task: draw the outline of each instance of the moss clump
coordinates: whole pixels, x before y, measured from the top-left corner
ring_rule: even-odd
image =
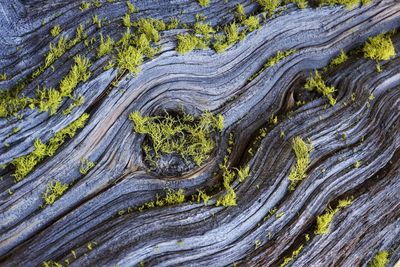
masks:
[[[321,6],[327,5],[331,6],[336,5],[342,5],[346,7],[347,9],[351,9],[361,4],[366,5],[366,4],[370,4],[372,2],[369,0],[319,0],[318,3]]]
[[[210,153],[214,149],[215,143],[212,139],[212,134],[218,131],[222,131],[224,120],[222,115],[214,115],[209,112],[205,112],[199,119],[195,119],[192,115],[187,114],[177,117],[173,117],[168,114],[162,116],[144,117],[137,111],[131,113],[129,117],[134,123],[134,130],[140,134],[144,134],[149,138],[149,142],[143,147],[146,155],[146,159],[155,167],[157,161],[162,155],[167,154],[177,153],[185,160],[192,159],[198,167],[208,158]]]
[[[258,17],[254,16],[249,16],[248,18],[243,20],[242,23],[244,25],[247,27],[248,31],[252,32],[253,31],[260,28],[260,22]]]
[[[113,39],[109,36],[108,35],[106,40],[105,41],[103,35],[100,35],[100,44],[98,48],[97,53],[98,58],[99,58],[111,52],[112,52],[114,44],[115,43]]]
[[[220,197],[219,197],[217,201],[216,206],[220,206],[221,205],[226,207],[231,206],[236,206],[236,194],[234,190],[231,185],[235,177],[235,173],[229,166],[228,161],[228,157],[224,157],[224,161],[220,166],[221,171],[222,169],[223,177],[223,185],[226,191],[226,193]]]
[[[3,81],[7,80],[7,74],[5,73],[1,73],[0,76],[0,81]]]
[[[386,251],[381,251],[379,252],[378,252],[369,264],[368,266],[371,267],[385,267],[389,261],[389,253]]]
[[[80,161],[80,173],[84,175],[86,175],[95,165],[95,163],[88,160],[89,159],[83,158]]]
[[[336,208],[334,209],[333,209],[329,207],[327,208],[324,214],[318,216],[317,219],[317,229],[315,230],[315,234],[319,235],[324,234],[328,234],[330,231],[330,224],[332,221],[334,217],[339,211],[348,206],[352,203],[352,198],[350,198],[346,199],[340,200]]]
[[[312,148],[313,147],[309,144],[305,143],[300,137],[296,137],[293,139],[293,143],[292,148],[295,154],[296,158],[296,162],[295,166],[291,169],[289,176],[290,183],[289,188],[290,190],[294,190],[299,182],[303,180],[306,176],[306,171],[310,163],[310,152]]]
[[[293,54],[298,50],[291,49],[293,50],[282,51],[278,51],[276,55],[268,59],[267,61],[259,71],[251,76],[248,80],[251,81],[263,72],[268,68],[273,66],[284,59]]]
[[[69,188],[69,185],[68,184],[64,184],[59,181],[54,181],[56,182],[51,182],[47,184],[47,186],[46,190],[43,194],[44,206],[48,205],[52,205],[56,200],[62,196],[65,191]]]
[[[99,19],[97,15],[93,15],[92,18],[92,24],[97,26],[97,28],[101,28],[101,19]]]
[[[49,111],[51,115],[55,114],[57,110],[61,104],[63,96],[60,93],[60,92],[52,88],[48,89],[44,88],[42,89],[38,89],[37,92],[37,96],[39,108],[40,111],[43,112]]]
[[[245,37],[245,33],[244,32],[240,33],[237,24],[234,22],[224,27],[224,34],[222,35],[216,35],[215,38],[215,42],[213,46],[217,53],[221,53],[234,44]]]
[[[331,67],[339,65],[343,63],[348,60],[348,57],[346,53],[342,50],[341,50],[340,54],[330,62],[329,66]]]
[[[247,166],[239,168],[238,170],[237,168],[237,174],[239,178],[239,181],[242,182],[248,177],[250,176],[250,168],[248,164]]]
[[[53,37],[54,37],[58,36],[61,32],[61,28],[60,25],[57,25],[53,27],[50,32]]]
[[[117,61],[118,65],[121,69],[125,69],[129,71],[131,73],[136,74],[140,72],[140,67],[139,67],[143,62],[143,56],[141,52],[139,50],[132,46],[128,46],[128,47],[123,49],[118,53],[117,57]]]
[[[291,256],[287,257],[285,257],[283,262],[280,266],[280,267],[284,267],[285,266],[299,255],[302,250],[304,246],[305,245],[300,245],[297,249],[292,252]]]
[[[89,5],[91,4],[84,1],[81,3],[80,9],[81,11],[82,12],[90,8],[91,5]]]
[[[138,9],[133,5],[135,4],[132,4],[129,0],[127,1],[126,2],[128,10],[128,11],[130,14],[133,13],[138,12]]]
[[[183,203],[185,200],[185,192],[182,188],[176,191],[172,189],[167,189],[165,192],[165,197],[161,198],[157,193],[156,196],[156,200],[154,201],[150,201],[145,203],[141,206],[137,208],[138,211],[142,211],[143,209],[148,208],[162,207],[166,205],[175,205]],[[128,207],[128,211],[129,213],[129,209]]]
[[[43,262],[43,267],[63,267],[63,265],[55,261],[50,261],[52,260]]]
[[[257,0],[257,3],[262,7],[263,11],[266,11],[270,17],[271,16],[272,16],[277,8],[278,8],[281,3],[281,1],[279,0]]]
[[[205,7],[209,6],[210,2],[210,0],[197,0],[200,6]]]
[[[73,91],[80,82],[84,82],[88,80],[91,74],[92,73],[88,70],[91,65],[90,61],[86,58],[78,55],[74,59],[75,63],[72,67],[70,71],[62,80],[60,84],[60,92],[62,96],[71,96],[71,95]]]
[[[68,39],[66,37],[62,36],[61,36],[56,46],[52,43],[50,43],[50,50],[45,59],[44,69],[45,67],[45,69],[49,67],[55,60],[59,58],[66,52],[67,48],[67,43]]]
[[[47,144],[43,144],[40,139],[36,139],[34,143],[34,150],[30,154],[14,159],[11,163],[15,168],[14,174],[12,174],[17,182],[20,181],[28,175],[44,158],[53,156],[59,147],[64,143],[67,138],[72,138],[75,134],[77,130],[83,128],[89,116],[88,114],[84,113],[82,116],[70,124],[66,127],[59,131],[51,138],[49,140]]]
[[[236,12],[240,21],[242,21],[246,16],[244,6],[242,4],[238,4],[236,7]]]
[[[311,91],[315,91],[320,94],[321,94],[326,97],[331,105],[334,106],[336,103],[336,99],[332,96],[335,91],[336,91],[335,87],[331,86],[327,86],[318,71],[315,71],[315,75],[307,80],[307,81],[305,85],[305,89]]]
[[[137,28],[137,32],[140,36],[140,34],[145,34],[148,40],[152,42],[159,42],[160,38],[159,31],[165,30],[167,28],[166,27],[165,23],[161,20],[159,20],[151,18],[141,18],[136,22],[132,24],[132,25]]]
[[[178,44],[177,45],[177,50],[179,54],[183,55],[188,53],[195,49],[204,49],[208,47],[204,40],[199,37],[196,36],[191,34],[178,34],[177,37]]]
[[[367,58],[378,61],[379,60],[388,60],[395,56],[396,54],[395,49],[393,45],[393,43],[389,34],[381,34],[374,37],[370,37],[365,44],[363,48],[364,57]]]

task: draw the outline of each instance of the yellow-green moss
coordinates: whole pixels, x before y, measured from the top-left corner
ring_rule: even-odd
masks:
[[[389,255],[388,251],[384,251],[386,250],[378,252],[375,256],[371,261],[368,266],[371,267],[385,267],[389,261]]]
[[[361,4],[366,5],[371,3],[371,1],[369,0],[319,0],[318,3],[321,6],[327,5],[331,6],[336,5],[342,5],[346,7],[347,9],[351,9],[360,5]]]
[[[209,6],[210,2],[210,0],[197,0],[200,6],[205,7]]]
[[[285,257],[284,260],[280,266],[280,267],[284,267],[285,266],[299,255],[302,250],[304,246],[305,245],[300,245],[297,249],[292,252],[291,256]]]
[[[293,142],[292,148],[295,154],[296,158],[296,162],[295,166],[291,169],[289,176],[290,183],[289,188],[290,190],[294,190],[299,182],[303,180],[306,176],[306,171],[310,163],[310,152],[312,148],[311,144],[308,144],[305,142],[299,137],[294,137]]]
[[[348,59],[348,57],[346,53],[342,50],[341,50],[340,54],[330,62],[329,66],[336,66],[341,64],[347,61]]]
[[[140,72],[140,66],[143,62],[143,56],[141,52],[136,48],[132,46],[127,46],[129,47],[124,48],[118,53],[117,58],[117,63],[120,68],[124,70],[128,70],[131,74],[136,74]]]
[[[260,28],[260,22],[258,17],[256,16],[249,16],[249,17],[243,20],[242,19],[242,24],[246,26],[248,30],[249,31],[251,32],[255,30]]]
[[[134,6],[135,5],[131,3],[130,0],[126,1],[126,2],[128,10],[129,13],[133,13],[138,12],[138,9]]]
[[[52,36],[55,37],[57,36],[61,33],[61,29],[60,25],[55,25],[51,30],[51,32],[50,30]]]
[[[80,9],[81,11],[82,12],[90,8],[91,5],[89,5],[91,4],[84,1],[81,3]]]
[[[238,169],[237,170],[237,174],[239,178],[239,181],[242,182],[248,177],[250,176],[250,169],[249,165],[244,166],[246,167],[242,167]]]
[[[364,57],[367,58],[378,61],[379,60],[388,60],[395,56],[396,52],[391,39],[390,34],[381,34],[374,37],[370,37],[365,44],[363,48]]]
[[[114,44],[115,43],[113,39],[109,36],[108,35],[106,40],[105,41],[103,35],[100,35],[100,44],[98,48],[97,53],[98,58],[99,58],[111,52],[112,52]]]
[[[52,205],[56,200],[62,196],[64,192],[68,189],[69,185],[68,184],[64,184],[57,180],[58,181],[48,183],[47,186],[46,190],[43,194],[44,206],[48,205]]]
[[[278,51],[276,55],[268,59],[267,61],[259,71],[251,76],[248,80],[251,81],[263,72],[268,68],[273,66],[284,59],[293,54],[298,51],[294,49],[291,50],[283,51]]]
[[[143,146],[147,159],[154,163],[163,154],[178,153],[184,160],[191,159],[199,166],[209,157],[210,152],[214,149],[215,143],[210,136],[217,131],[222,131],[224,124],[224,120],[222,115],[214,115],[209,112],[205,112],[199,119],[195,119],[192,115],[187,114],[177,117],[173,117],[168,114],[162,116],[144,117],[137,111],[131,113],[129,117],[134,123],[134,128],[137,133],[147,135],[151,141],[150,146]],[[151,155],[150,149],[155,153]]]
[[[278,8],[280,4],[280,0],[257,0],[257,3],[262,7],[263,11],[266,11],[270,17],[271,16],[272,16],[277,8]]]
[[[88,160],[89,159],[83,158],[80,161],[80,173],[84,175],[86,175],[95,165],[95,163]]]
[[[328,234],[330,231],[330,225],[334,217],[339,211],[348,206],[352,203],[352,198],[348,198],[346,199],[340,200],[336,208],[334,209],[328,206],[328,207],[325,212],[317,217],[317,227],[315,231],[315,234],[320,235],[324,234]]]
[[[64,142],[68,138],[72,138],[75,134],[77,130],[83,128],[89,116],[88,114],[84,113],[82,116],[61,130],[55,133],[55,135],[51,138],[49,140],[47,144],[43,144],[40,139],[36,139],[34,143],[34,150],[30,154],[14,159],[11,163],[15,168],[15,172],[12,174],[17,182],[20,181],[28,175],[44,158],[53,156],[57,150]]]
[[[315,91],[320,94],[321,94],[326,97],[331,105],[333,106],[336,104],[336,100],[333,96],[333,94],[336,90],[335,87],[326,85],[319,72],[316,70],[314,76],[309,78],[306,83],[304,88],[310,91]]]

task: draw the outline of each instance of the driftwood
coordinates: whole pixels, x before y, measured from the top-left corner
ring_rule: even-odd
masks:
[[[287,264],[291,266],[366,266],[380,250],[389,251],[389,266],[394,266],[400,259],[400,55],[382,63],[382,72],[376,72],[376,62],[359,57],[355,53],[343,64],[327,72],[326,83],[336,87],[337,104],[331,107],[323,96],[302,94],[305,81],[314,70],[323,68],[343,49],[347,51],[359,49],[369,37],[398,28],[400,24],[400,3],[395,0],[384,0],[350,10],[340,6],[299,9],[292,4],[270,19],[263,26],[221,54],[209,49],[179,55],[176,51],[176,34],[187,30],[177,29],[162,32],[159,52],[154,59],[145,61],[137,75],[123,73],[115,87],[110,85],[119,74],[117,68],[104,71],[105,59],[95,59],[95,52],[79,43],[55,62],[55,71],[48,69],[40,77],[27,85],[24,92],[31,93],[41,84],[54,88],[71,67],[75,53],[83,53],[92,58],[91,77],[87,82],[79,84],[74,93],[85,96],[86,102],[67,116],[24,109],[22,118],[0,119],[0,141],[8,146],[0,146],[0,164],[7,164],[12,160],[32,152],[35,138],[46,141],[85,112],[91,114],[87,125],[58,149],[55,155],[44,160],[24,179],[15,184],[12,175],[13,169],[10,165],[0,173],[0,266],[35,266],[51,261],[74,266],[229,266],[236,263],[240,266],[278,266],[303,244],[301,251]],[[7,71],[11,79],[0,83],[0,88],[10,88],[41,64],[53,37],[48,33],[56,23],[72,37],[77,26],[95,14],[112,22],[100,28],[104,35],[119,36],[125,30],[119,26],[126,9],[125,0],[80,12],[81,1],[1,0],[0,5],[0,72]],[[180,111],[183,106],[187,113],[199,115],[205,110],[224,115],[224,131],[216,137],[216,148],[205,163],[178,177],[162,177],[148,170],[142,151],[143,135],[135,133],[129,115],[133,110],[148,115]],[[141,15],[166,20],[174,16],[189,24],[195,22],[195,14],[200,12],[214,25],[221,25],[234,19],[233,10],[238,3],[244,3],[248,11],[256,11],[258,4],[241,1],[213,1],[209,7],[202,8],[194,1],[180,0],[176,1],[135,1]],[[250,165],[250,176],[240,184],[236,179],[232,185],[237,195],[237,206],[215,206],[218,197],[224,193],[219,165],[227,153],[229,134],[234,134],[229,163],[232,167]],[[288,175],[296,160],[292,147],[292,139],[298,135],[312,144],[311,159],[306,178],[292,191],[288,190]],[[137,210],[143,204],[155,199],[156,194],[163,195],[166,189],[185,189],[186,201],[182,204]],[[316,218],[340,200],[353,197],[352,204],[341,210],[333,217],[328,234],[315,235]],[[71,186],[54,204],[43,207],[43,194],[48,183],[57,179]],[[296,48],[296,52],[249,80],[277,52]],[[190,198],[200,189],[207,189],[212,197],[207,205],[194,201]],[[96,164],[85,176],[80,173],[79,167],[82,157]],[[392,35],[396,51],[400,51],[400,37],[399,33]],[[254,143],[261,128],[268,126],[267,135]],[[89,36],[99,34],[99,30],[92,24],[86,31]],[[275,114],[279,117],[277,125],[268,122]],[[59,111],[71,105],[69,100],[64,101]],[[12,135],[8,134],[16,127],[22,130]],[[305,105],[295,105],[304,96]]]

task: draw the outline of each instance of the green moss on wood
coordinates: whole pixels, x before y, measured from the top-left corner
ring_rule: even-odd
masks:
[[[330,67],[337,66],[341,64],[342,64],[348,60],[348,57],[346,53],[342,50],[341,50],[340,54],[329,63],[329,65]]]
[[[328,234],[330,231],[330,225],[334,217],[339,211],[348,206],[352,203],[352,198],[348,198],[346,199],[340,200],[336,208],[334,210],[330,207],[327,208],[325,212],[317,217],[317,227],[315,231],[315,234],[320,235],[324,234]]]
[[[145,154],[147,159],[154,163],[160,158],[162,154],[178,153],[185,160],[192,159],[197,165],[201,165],[209,156],[210,152],[214,149],[215,143],[212,139],[212,134],[222,130],[224,126],[224,120],[222,115],[214,115],[209,112],[205,112],[199,119],[195,119],[192,115],[187,114],[177,117],[173,117],[167,114],[163,116],[144,117],[137,111],[130,114],[129,118],[134,122],[134,129],[137,133],[147,135],[150,139],[150,144],[144,147]]]
[[[294,190],[299,182],[303,180],[306,176],[306,171],[310,163],[310,152],[312,148],[311,144],[308,144],[305,142],[299,137],[294,137],[293,142],[292,148],[295,154],[296,158],[296,162],[295,166],[291,169],[289,176],[290,183],[289,188],[290,190]]]
[[[391,39],[390,34],[386,34],[382,33],[374,37],[370,37],[365,44],[363,48],[364,57],[370,59],[378,61],[381,60],[388,60],[392,58],[396,55],[396,52]]]
[[[41,139],[36,139],[34,143],[34,150],[29,154],[15,159],[10,163],[15,167],[15,171],[12,175],[17,182],[20,181],[28,175],[44,158],[53,156],[60,146],[64,143],[67,138],[71,138],[75,135],[77,130],[83,128],[89,116],[88,114],[84,113],[82,116],[61,130],[55,133],[55,135],[51,138],[49,140],[47,144],[42,143]]]
[[[378,252],[371,261],[368,266],[371,267],[385,267],[389,261],[389,255],[388,251],[383,250],[383,251]]]
[[[53,37],[54,37],[58,36],[61,32],[61,28],[60,25],[55,25],[51,30],[50,32]]]
[[[305,89],[311,91],[315,91],[320,94],[321,94],[326,97],[331,105],[333,106],[336,104],[336,100],[333,96],[333,94],[336,90],[335,87],[326,85],[319,72],[316,69],[314,76],[310,77],[307,81],[305,85]]]
[[[43,194],[44,206],[48,205],[52,205],[56,200],[60,198],[69,187],[69,185],[68,184],[64,184],[57,180],[58,181],[48,183],[47,186],[46,190]]]

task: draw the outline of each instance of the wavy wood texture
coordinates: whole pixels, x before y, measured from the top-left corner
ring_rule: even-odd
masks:
[[[50,259],[62,263],[68,259],[70,266],[135,266],[142,263],[148,266],[230,266],[235,263],[245,266],[278,266],[302,244],[304,248],[289,266],[366,266],[378,251],[388,250],[390,254],[389,266],[393,266],[400,258],[400,55],[382,64],[383,72],[375,72],[375,62],[352,55],[346,63],[328,72],[326,83],[337,87],[337,104],[331,108],[323,97],[316,97],[302,106],[288,109],[291,97],[302,91],[305,80],[313,70],[324,67],[341,50],[357,49],[368,37],[400,27],[400,3],[395,0],[374,1],[372,5],[348,10],[342,7],[307,8],[300,10],[292,5],[224,53],[218,54],[211,50],[197,51],[181,56],[175,50],[177,33],[186,31],[180,29],[162,32],[161,51],[153,60],[145,61],[138,76],[125,75],[115,88],[110,89],[110,84],[117,74],[116,68],[104,72],[105,59],[93,61],[91,80],[79,85],[75,92],[84,96],[87,101],[69,116],[58,113],[53,116],[30,109],[24,110],[22,119],[0,119],[0,141],[11,145],[0,147],[0,165],[31,152],[35,137],[47,141],[52,135],[86,112],[92,114],[87,126],[59,149],[57,153],[43,162],[22,181],[14,184],[9,167],[2,172],[0,203],[0,266],[37,266]],[[116,38],[124,31],[119,20],[126,11],[126,2],[120,1],[83,12],[78,11],[81,1],[31,1],[1,0],[0,5],[0,69],[8,72],[12,79],[0,83],[0,87],[8,88],[40,65],[53,38],[47,33],[57,23],[71,36],[78,25],[96,14],[101,18],[107,17],[112,23],[99,29],[92,25],[86,29],[89,36],[102,32]],[[178,111],[182,105],[188,113],[199,114],[206,109],[225,116],[225,129],[217,141],[217,147],[207,162],[181,177],[159,177],[147,171],[141,147],[143,136],[136,134],[128,117],[129,113],[137,110],[148,116],[165,110]],[[135,1],[140,11],[135,16],[143,15],[166,20],[172,16],[179,17],[184,23],[193,23],[195,14],[201,11],[214,26],[233,20],[233,10],[238,3],[243,3],[249,12],[258,9],[257,4],[244,1],[213,1],[209,7],[203,9],[194,1],[152,1]],[[218,186],[223,183],[218,167],[226,153],[229,133],[234,133],[233,151],[229,159],[231,166],[250,165],[251,175],[243,183],[233,182],[237,195],[237,207],[215,207],[215,201],[224,191]],[[165,188],[184,188],[187,196],[209,186],[219,187],[209,204],[186,202],[182,204],[133,212],[118,217],[118,211],[139,206],[163,193]],[[288,190],[288,174],[296,160],[290,144],[296,135],[312,142],[311,162],[306,179],[293,191]],[[95,51],[86,49],[81,42],[55,62],[56,72],[49,69],[25,89],[28,95],[39,85],[55,86],[69,69],[74,55],[78,53],[94,58]],[[354,196],[353,204],[336,214],[327,235],[314,235],[316,217],[333,203],[348,196]],[[40,208],[47,183],[56,179],[74,185],[51,206]],[[296,49],[295,53],[263,72],[252,81],[248,81],[276,51]],[[274,114],[279,114],[279,121],[253,149],[253,156],[247,152],[260,130]],[[87,175],[80,175],[80,158],[87,158],[97,164]],[[400,51],[400,34],[395,34],[393,38],[396,51]],[[274,207],[282,216],[266,217]],[[16,127],[22,128],[17,134],[7,136]],[[65,101],[60,110],[68,107],[71,101]],[[356,161],[362,162],[360,168],[353,168]],[[307,233],[311,240],[303,241]],[[345,141],[339,136],[346,133]]]

